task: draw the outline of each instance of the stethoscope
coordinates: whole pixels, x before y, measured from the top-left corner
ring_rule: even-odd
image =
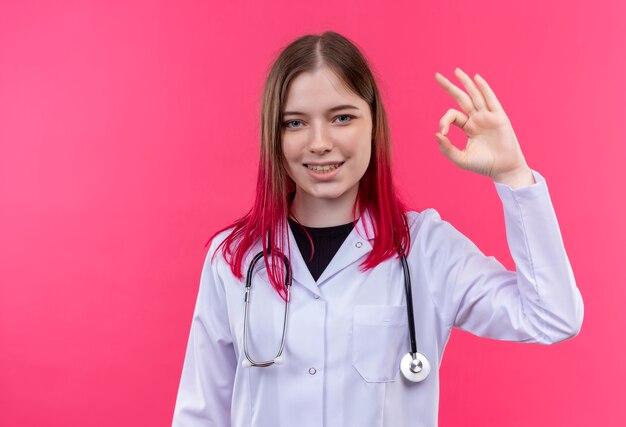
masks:
[[[284,363],[283,353],[285,345],[288,317],[288,312],[292,277],[290,261],[282,252],[273,251],[268,246],[268,252],[277,253],[281,256],[286,268],[285,287],[287,293],[285,303],[282,338],[278,353],[272,360],[264,361],[256,361],[250,356],[248,348],[248,318],[253,270],[256,263],[264,256],[263,251],[259,252],[252,260],[248,270],[246,280],[244,320],[243,331],[243,346],[246,359],[242,363],[242,367],[267,367],[273,364],[279,365]],[[410,340],[410,351],[401,359],[400,370],[406,379],[413,382],[423,381],[430,374],[431,366],[425,355],[417,351],[413,308],[410,275],[405,255],[400,253],[403,270]]]

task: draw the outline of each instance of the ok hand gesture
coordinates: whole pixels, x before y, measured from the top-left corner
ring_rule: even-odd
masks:
[[[439,121],[440,132],[435,134],[443,154],[461,168],[491,177],[494,181],[504,183],[514,187],[521,187],[535,183],[532,173],[525,160],[510,122],[495,94],[484,79],[476,73],[474,81],[459,68],[455,68],[455,75],[463,84],[468,93],[460,89],[439,73],[435,73],[435,80],[457,101],[463,112],[450,108]],[[452,123],[460,128],[468,138],[465,149],[459,151],[446,136]]]

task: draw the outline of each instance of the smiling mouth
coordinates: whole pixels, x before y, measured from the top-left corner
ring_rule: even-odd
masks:
[[[344,162],[339,163],[330,165],[315,165],[305,164],[304,166],[308,168],[310,170],[321,173],[327,173],[335,170],[341,166]]]

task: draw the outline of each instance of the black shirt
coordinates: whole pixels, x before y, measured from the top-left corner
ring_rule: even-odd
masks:
[[[336,226],[318,228],[302,226],[289,217],[289,224],[300,251],[315,281],[317,281],[353,228],[354,222]],[[302,227],[304,227],[311,237],[314,247],[313,256],[311,260],[311,245],[308,237]]]

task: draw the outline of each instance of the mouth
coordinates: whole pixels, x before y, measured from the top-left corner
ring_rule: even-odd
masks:
[[[322,165],[316,164],[304,164],[303,166],[312,171],[323,174],[325,173],[329,173],[337,169],[346,162],[339,162],[341,163],[331,164],[326,164]]]

